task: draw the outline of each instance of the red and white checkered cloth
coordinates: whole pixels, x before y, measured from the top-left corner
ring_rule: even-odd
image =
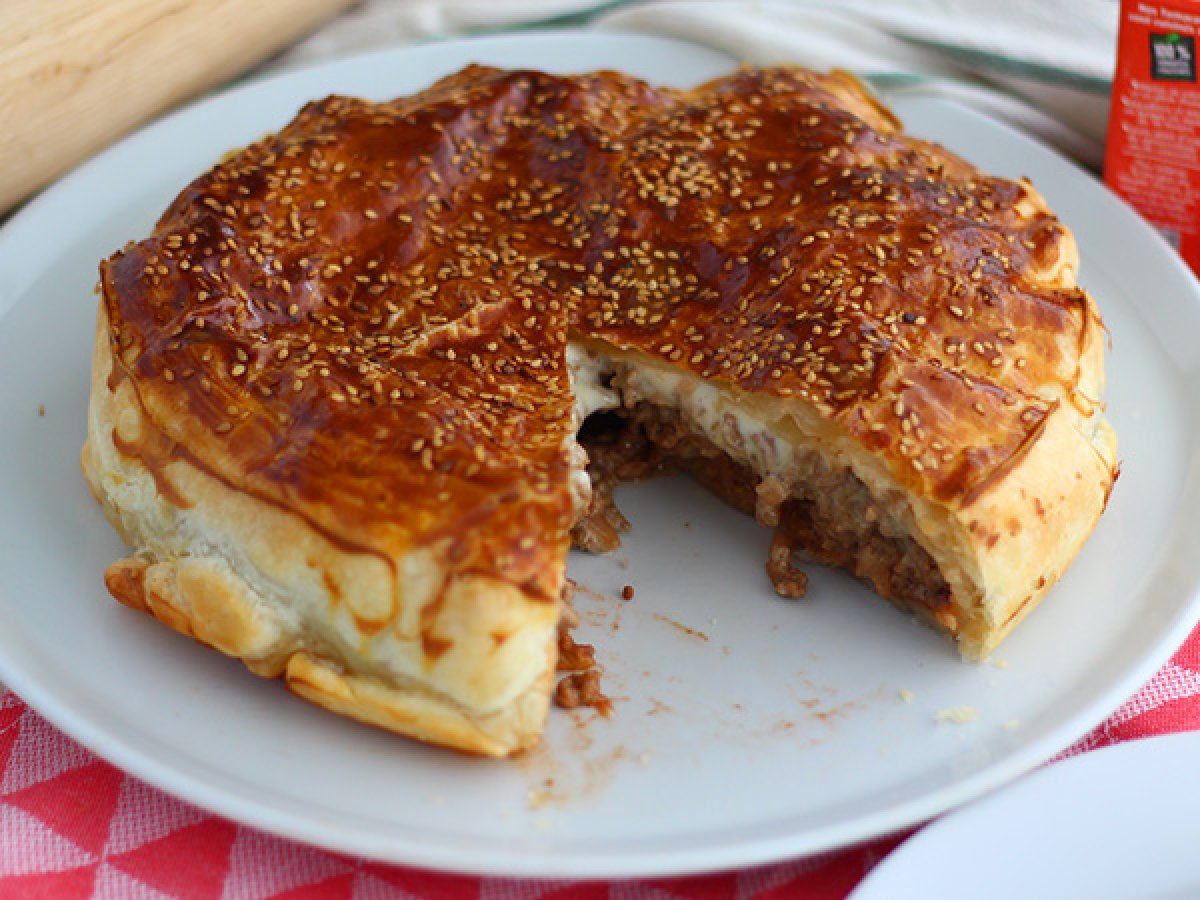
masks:
[[[297,844],[227,821],[166,795],[113,768],[54,729],[11,692],[0,696],[0,899],[139,898],[338,900],[374,900],[378,898],[477,898],[481,900],[546,900],[565,897],[593,900],[670,900],[674,898],[842,898],[902,838],[890,838],[855,848],[742,872],[698,877],[610,882],[563,882],[450,876],[359,860]],[[1170,662],[1113,716],[1062,755],[1070,755],[1125,740],[1200,728],[1200,628],[1196,629]]]

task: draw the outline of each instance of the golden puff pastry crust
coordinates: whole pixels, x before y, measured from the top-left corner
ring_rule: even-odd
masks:
[[[495,572],[475,571],[454,536],[436,536],[422,547],[397,540],[387,532],[338,533],[279,502],[233,484],[156,424],[141,403],[135,383],[111,360],[109,327],[102,309],[97,330],[88,439],[82,456],[83,468],[111,524],[136,553],[111,565],[104,578],[115,599],[241,661],[260,676],[283,677],[293,692],[330,709],[413,737],[487,755],[505,755],[536,742],[544,721],[553,679],[559,611],[557,595],[548,597],[530,577],[517,582]],[[561,578],[567,538],[538,549],[552,557],[546,577]]]
[[[112,594],[330,709],[419,738],[489,755],[509,754],[538,740],[551,691],[569,530],[589,501],[576,435],[588,389],[627,409],[667,411],[739,468],[803,495],[811,471],[835,472],[882,520],[871,541],[901,543],[933,573],[937,591],[899,589],[843,545],[816,555],[867,577],[886,598],[917,610],[974,657],[983,656],[1030,610],[1068,565],[1100,516],[1116,473],[1114,435],[1102,417],[1103,331],[1094,302],[1077,284],[1074,240],[1030,184],[989,177],[936,145],[913,139],[852,77],[791,68],[749,69],[684,92],[609,72],[567,77],[471,67],[417,95],[379,104],[340,96],[307,105],[287,128],[227,157],[181,192],[149,236],[104,261],[84,471],[110,520],[134,552],[105,575]],[[757,428],[774,455],[747,449],[745,430]],[[592,359],[590,386],[567,352]]]

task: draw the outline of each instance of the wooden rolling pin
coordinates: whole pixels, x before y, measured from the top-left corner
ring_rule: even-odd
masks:
[[[284,48],[345,7],[354,0],[46,0],[3,0],[0,4],[0,214],[127,131],[165,109],[220,84]]]

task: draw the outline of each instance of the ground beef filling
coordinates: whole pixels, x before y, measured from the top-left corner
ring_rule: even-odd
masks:
[[[603,693],[600,682],[602,670],[596,663],[593,645],[577,643],[571,632],[579,623],[579,618],[571,602],[577,585],[568,577],[563,584],[561,600],[562,613],[557,630],[557,653],[556,672],[567,674],[558,680],[553,696],[558,706],[568,709],[591,707],[606,716],[610,714],[612,706],[611,701]]]
[[[675,411],[640,402],[618,414],[608,413],[591,417],[579,437],[589,454],[589,471],[594,487],[592,505],[573,533],[581,548],[607,550],[619,545],[619,532],[629,527],[612,502],[612,487],[623,481],[647,477],[672,468],[688,473],[731,505],[754,515],[764,525],[776,529],[765,568],[779,594],[789,597],[804,596],[808,578],[797,566],[802,558],[842,568],[869,582],[878,594],[892,602],[924,612],[952,631],[955,627],[950,591],[931,557],[908,535],[897,517],[850,471],[832,468],[816,451],[797,461],[803,477],[790,486],[774,475],[761,477],[739,463],[706,438],[690,430]],[[577,537],[603,534],[607,540],[589,545]]]
[[[667,455],[638,424],[612,412],[601,412],[593,415],[586,420],[578,436],[579,443],[586,449],[588,458],[587,471],[592,487],[589,505],[571,532],[573,547],[590,552],[610,552],[620,546],[620,534],[629,529],[629,522],[620,512],[613,501],[612,492],[617,484],[646,479],[662,472],[667,464]]]

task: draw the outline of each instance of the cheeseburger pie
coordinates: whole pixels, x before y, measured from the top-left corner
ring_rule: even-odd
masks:
[[[1038,602],[1075,556],[1102,512],[1116,473],[1114,435],[1102,415],[1104,329],[1092,299],[1078,286],[1075,242],[1031,185],[988,176],[936,145],[915,139],[850,76],[784,68],[745,70],[688,91],[662,89],[613,72],[568,77],[471,67],[414,96],[381,103],[336,96],[307,105],[285,129],[227,157],[178,195],[149,236],[103,261],[84,474],[131,553],[104,575],[111,594],[329,709],[424,740],[488,755],[506,755],[537,742],[555,684],[570,543],[611,548],[623,523],[608,494],[613,483],[670,466],[687,471],[776,532],[767,569],[780,594],[804,593],[800,555],[845,568],[952,639],[966,658],[983,658]]]

